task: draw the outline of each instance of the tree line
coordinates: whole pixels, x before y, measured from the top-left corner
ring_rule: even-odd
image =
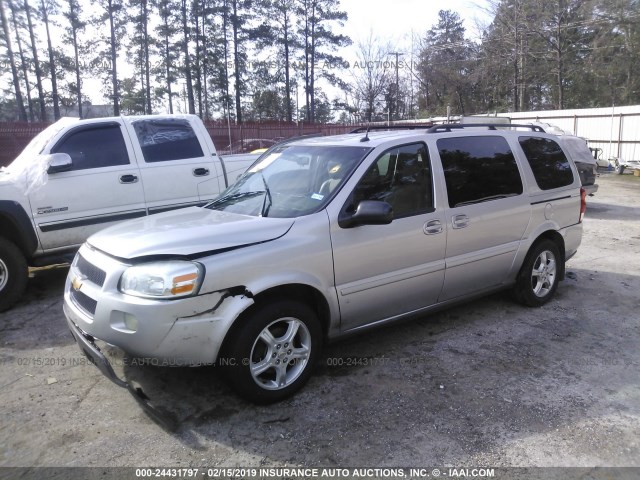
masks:
[[[245,116],[294,120],[298,80],[302,85],[304,118],[310,121],[322,120],[327,115],[322,108],[327,101],[317,84],[319,78],[337,82],[332,72],[316,70],[318,61],[342,62],[335,50],[352,42],[347,36],[335,32],[336,26],[343,24],[348,16],[339,9],[339,0],[98,0],[89,4],[76,0],[0,0],[3,34],[1,43],[3,64],[11,67],[11,85],[3,91],[4,103],[12,103],[20,121],[49,120],[45,106],[52,105],[54,118],[60,118],[60,103],[77,106],[79,115],[90,100],[82,81],[88,77],[98,77],[115,115],[140,113],[145,114],[161,109],[175,113],[177,99],[184,99],[186,111],[207,118],[217,115],[228,116],[241,124]],[[51,34],[54,21],[64,35],[55,37]],[[46,43],[37,39],[37,33],[46,35]],[[258,57],[277,61],[255,62]],[[136,73],[123,76],[121,72],[132,70]]]
[[[555,0],[541,3],[533,0],[502,0],[491,2],[492,23],[485,29],[479,43],[467,42],[464,28],[458,15],[452,12],[440,12],[438,23],[430,29],[421,50],[417,75],[422,92],[420,109],[442,113],[448,104],[461,114],[496,111],[529,111],[553,109],[605,107],[615,105],[640,104],[640,2],[636,0],[610,0],[606,2],[586,0]]]
[[[0,102],[0,118],[27,121],[47,121],[59,118],[61,106],[75,108],[80,117],[91,99],[83,82],[88,78],[101,78],[103,93],[115,114],[146,114],[160,111],[196,113],[203,118],[225,118],[239,123],[250,120],[270,120],[316,122],[355,122],[408,119],[451,114],[466,115],[485,112],[597,107],[640,103],[640,0],[552,0],[543,4],[533,0],[489,0],[490,23],[481,27],[481,38],[470,39],[459,14],[450,10],[440,10],[437,21],[423,32],[413,32],[408,47],[400,48],[373,34],[353,47],[355,60],[340,56],[353,41],[339,31],[349,21],[338,0],[97,0],[89,4],[79,0],[0,0],[2,27],[0,46],[3,80]],[[334,97],[330,99],[322,85],[331,85]]]

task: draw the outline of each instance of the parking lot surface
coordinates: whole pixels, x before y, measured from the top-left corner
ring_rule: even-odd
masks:
[[[110,382],[85,360],[68,331],[62,311],[62,293],[67,267],[34,271],[27,293],[16,307],[0,315],[0,466],[246,466],[392,466],[640,466],[640,177],[601,174],[599,193],[589,198],[582,246],[567,267],[568,276],[551,302],[537,310],[516,305],[505,292],[439,313],[371,332],[328,346],[309,384],[292,399],[270,406],[255,406],[238,399],[211,368],[166,368],[126,364],[116,352],[110,351],[119,372],[140,385],[153,402],[177,426],[173,432],[163,428],[148,417],[128,392]]]

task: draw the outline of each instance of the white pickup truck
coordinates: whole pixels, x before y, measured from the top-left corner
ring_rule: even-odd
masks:
[[[115,222],[184,207],[204,204],[214,198],[240,175],[256,159],[258,155],[236,155],[220,158],[202,121],[195,114],[105,118],[86,120],[63,118],[40,133],[7,168],[0,169],[0,311],[8,309],[19,298],[27,283],[29,266],[41,266],[69,261],[77,249],[90,235]]]

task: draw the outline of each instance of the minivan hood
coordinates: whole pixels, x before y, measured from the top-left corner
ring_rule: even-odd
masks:
[[[276,218],[254,217],[196,207],[191,207],[149,216],[120,223],[92,235],[87,242],[92,246],[106,253],[119,258],[130,259],[151,256],[195,256],[199,254],[270,241],[284,235],[294,223],[294,218]]]

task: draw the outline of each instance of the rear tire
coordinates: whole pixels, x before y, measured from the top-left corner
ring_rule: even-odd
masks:
[[[545,239],[533,245],[526,257],[517,278],[513,293],[516,300],[526,306],[537,307],[544,305],[552,298],[557,288],[563,260],[558,246],[555,242]]]
[[[268,404],[282,400],[294,394],[308,381],[322,347],[322,331],[316,314],[309,306],[301,302],[286,300],[278,300],[263,304],[258,304],[239,319],[242,326],[234,331],[223,351],[219,363],[226,371],[228,379],[233,389],[246,400],[260,404]]]
[[[15,244],[3,238],[0,238],[0,312],[5,311],[15,304],[22,294],[26,286],[28,278],[28,267],[24,256]]]

